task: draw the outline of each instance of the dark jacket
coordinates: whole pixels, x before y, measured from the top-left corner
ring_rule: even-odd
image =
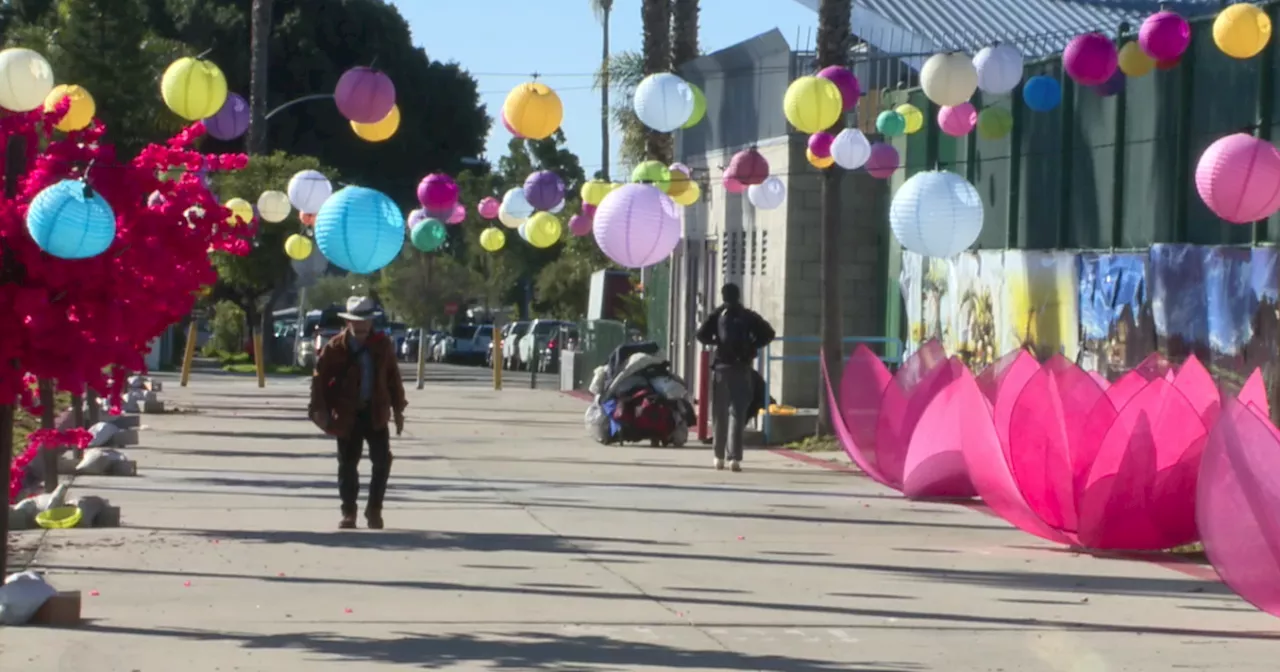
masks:
[[[309,412],[327,408],[334,416],[329,433],[344,438],[350,434],[360,407],[360,393],[361,375],[359,363],[353,360],[349,346],[350,332],[346,329],[329,341],[319,354],[312,382]],[[374,373],[372,396],[370,402],[374,429],[387,428],[393,418],[401,419],[407,403],[393,344],[390,338],[384,334],[375,332],[368,337],[365,344],[373,358]]]
[[[719,321],[722,314],[727,310],[742,311],[745,315],[751,331],[752,345],[753,349],[758,350],[770,344],[775,339],[776,334],[772,326],[758,314],[740,305],[726,305],[719,306],[703,323],[696,334],[697,340],[704,345],[713,346],[718,346]],[[729,366],[736,363],[722,361],[718,347],[713,357],[713,365],[718,367]]]

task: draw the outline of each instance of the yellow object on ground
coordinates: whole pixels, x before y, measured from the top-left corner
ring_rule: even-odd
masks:
[[[38,526],[45,529],[63,529],[74,528],[81,522],[83,514],[79,508],[74,506],[63,506],[49,509],[38,514],[35,520]]]

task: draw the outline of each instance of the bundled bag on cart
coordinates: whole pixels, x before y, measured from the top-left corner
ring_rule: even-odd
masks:
[[[686,383],[670,371],[670,363],[654,343],[624,344],[615,350],[607,363],[596,370],[591,387],[595,400],[585,417],[589,433],[601,443],[623,443],[649,440],[652,445],[683,445],[687,440],[689,427],[696,422]]]

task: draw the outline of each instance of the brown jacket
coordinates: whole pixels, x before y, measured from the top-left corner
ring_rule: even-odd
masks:
[[[310,410],[327,409],[334,415],[329,433],[343,438],[350,434],[359,408],[361,374],[359,364],[352,359],[349,347],[350,331],[344,330],[328,342],[318,356],[311,388]],[[373,390],[370,404],[375,429],[387,428],[393,417],[402,419],[407,403],[392,340],[383,333],[372,333],[364,343],[372,354],[374,366]]]

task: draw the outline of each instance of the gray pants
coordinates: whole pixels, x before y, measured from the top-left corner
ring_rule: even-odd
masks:
[[[720,459],[743,460],[743,435],[752,396],[753,380],[752,370],[748,364],[729,367],[716,367],[713,378],[714,386],[712,399],[713,445],[715,457]]]

